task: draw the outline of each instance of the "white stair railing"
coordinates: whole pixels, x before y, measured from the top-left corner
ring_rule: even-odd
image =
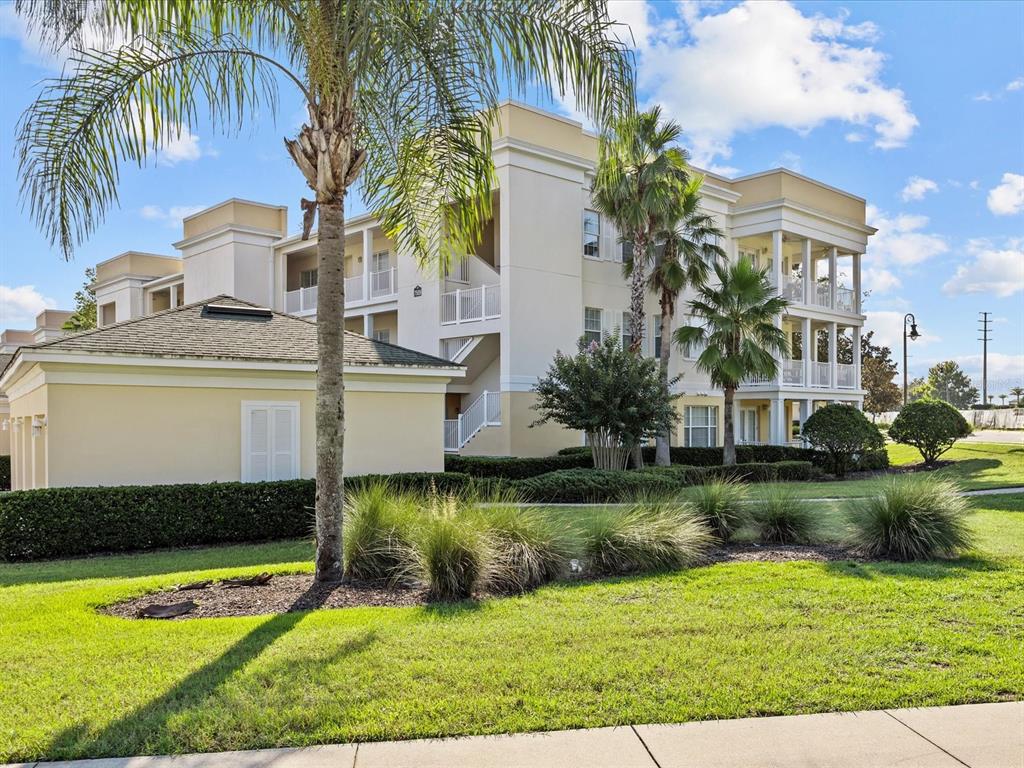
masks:
[[[456,451],[461,449],[481,430],[487,426],[499,426],[501,422],[500,392],[489,392],[485,390],[457,419],[445,419],[444,424],[444,451]]]
[[[464,337],[446,338],[440,340],[440,356],[445,359],[451,361],[455,361],[472,342],[474,337]]]

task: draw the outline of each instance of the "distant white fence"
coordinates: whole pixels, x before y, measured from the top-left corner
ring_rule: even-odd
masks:
[[[961,410],[960,412],[975,429],[1024,429],[1024,408],[1006,408],[1004,409],[976,410]],[[879,414],[877,421],[881,423],[891,424],[899,412],[888,412]]]

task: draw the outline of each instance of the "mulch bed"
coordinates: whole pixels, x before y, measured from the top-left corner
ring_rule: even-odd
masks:
[[[315,584],[311,573],[300,574],[264,575],[253,578],[198,582],[148,594],[101,608],[101,612],[122,618],[173,620],[277,614],[325,608],[422,606],[430,603],[424,587],[360,582],[329,584]],[[815,546],[735,544],[713,549],[707,557],[708,564],[758,561],[769,562],[861,560],[848,549],[827,545]],[[596,580],[583,575],[582,580]]]

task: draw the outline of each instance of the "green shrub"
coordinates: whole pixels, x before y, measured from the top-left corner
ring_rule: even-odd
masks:
[[[586,519],[582,535],[582,550],[589,569],[600,574],[628,574],[673,569],[687,566],[699,561],[714,541],[710,533],[686,502],[664,502],[652,504],[646,501],[626,508],[604,509]]]
[[[573,446],[569,447],[563,448],[556,453],[560,456],[573,455],[585,455],[590,458],[591,454],[591,450],[589,446]]]
[[[922,398],[903,407],[895,419],[889,430],[890,438],[899,443],[911,445],[918,449],[926,465],[932,466],[940,456],[952,447],[956,440],[968,436],[971,432],[971,427],[959,411],[947,402],[930,398]]]
[[[502,594],[518,594],[538,587],[557,578],[565,571],[573,550],[571,537],[566,527],[543,510],[529,507],[490,506],[480,510],[481,520],[489,539],[491,557],[485,585],[489,591]]]
[[[728,468],[722,471],[729,473],[723,476],[733,478],[747,482],[773,482],[778,480],[778,472],[775,464],[769,463],[750,462],[746,463],[738,463],[733,467]]]
[[[98,553],[251,541],[307,537],[312,535],[315,481],[306,479],[258,483],[225,483],[37,489],[7,493],[0,496],[0,559],[11,560],[69,557]],[[388,476],[360,476],[346,479],[346,493],[351,494],[385,480],[396,490],[427,493],[433,488],[446,493],[474,487],[473,478],[455,473],[405,473]]]
[[[802,502],[790,489],[777,485],[764,485],[754,497],[750,509],[751,516],[758,530],[759,539],[764,543],[779,544],[805,544],[812,540],[816,527],[816,523],[811,508]]]
[[[679,482],[673,478],[642,472],[619,470],[577,469],[552,472],[516,482],[514,488],[530,501],[556,503],[581,503],[614,501],[643,492],[671,493],[680,487]]]
[[[457,509],[453,511],[433,512],[425,518],[416,537],[416,552],[421,574],[427,584],[430,599],[442,601],[456,601],[470,598],[483,582],[490,555],[487,539],[477,517],[460,513]],[[458,505],[458,501],[450,500],[446,504]]]
[[[696,485],[702,482],[714,468],[708,467],[699,467],[674,464],[668,467],[646,466],[639,471],[645,473],[670,479],[681,487]]]
[[[445,471],[465,474],[475,478],[494,478],[512,480],[525,479],[550,472],[565,469],[584,468],[593,467],[593,461],[588,453],[578,452],[553,456],[532,458],[468,456],[452,454],[445,455]]]
[[[775,468],[778,481],[784,482],[797,482],[808,481],[814,479],[816,475],[822,473],[810,461],[781,461],[771,465]]]
[[[800,435],[816,448],[826,453],[830,460],[830,469],[837,477],[843,477],[849,469],[855,466],[856,457],[867,452],[876,451],[884,448],[884,438],[875,425],[857,407],[839,403],[832,403],[814,412],[805,422]]]
[[[0,456],[0,491],[7,491],[11,489],[11,481],[12,477],[11,472],[11,455],[6,455],[4,456]]]
[[[412,535],[418,521],[422,499],[397,492],[385,481],[368,485],[358,492],[348,494],[343,533],[344,565],[346,577],[361,580],[385,580],[392,584],[411,580],[416,564]]]
[[[867,556],[905,561],[955,556],[957,552],[969,546],[972,539],[965,518],[971,506],[953,481],[919,477],[890,481],[877,496],[851,501],[848,510],[853,542],[859,551]]]
[[[881,471],[887,469],[890,465],[890,463],[888,451],[883,448],[878,450],[870,451],[861,454],[856,458],[855,469],[862,471]]]
[[[744,504],[748,494],[747,488],[737,481],[728,479],[716,479],[697,486],[690,498],[697,515],[721,541],[728,541],[747,519]]]

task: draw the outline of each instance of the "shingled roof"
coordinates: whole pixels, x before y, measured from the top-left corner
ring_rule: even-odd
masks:
[[[254,304],[224,295],[100,328],[36,344],[23,349],[48,349],[74,353],[97,353],[184,358],[311,363],[315,364],[317,356],[317,333],[315,323],[287,314],[265,310]],[[445,368],[458,370],[464,367],[450,361],[345,331],[344,361],[346,365]],[[218,306],[261,309],[260,314],[246,315],[216,310]]]

